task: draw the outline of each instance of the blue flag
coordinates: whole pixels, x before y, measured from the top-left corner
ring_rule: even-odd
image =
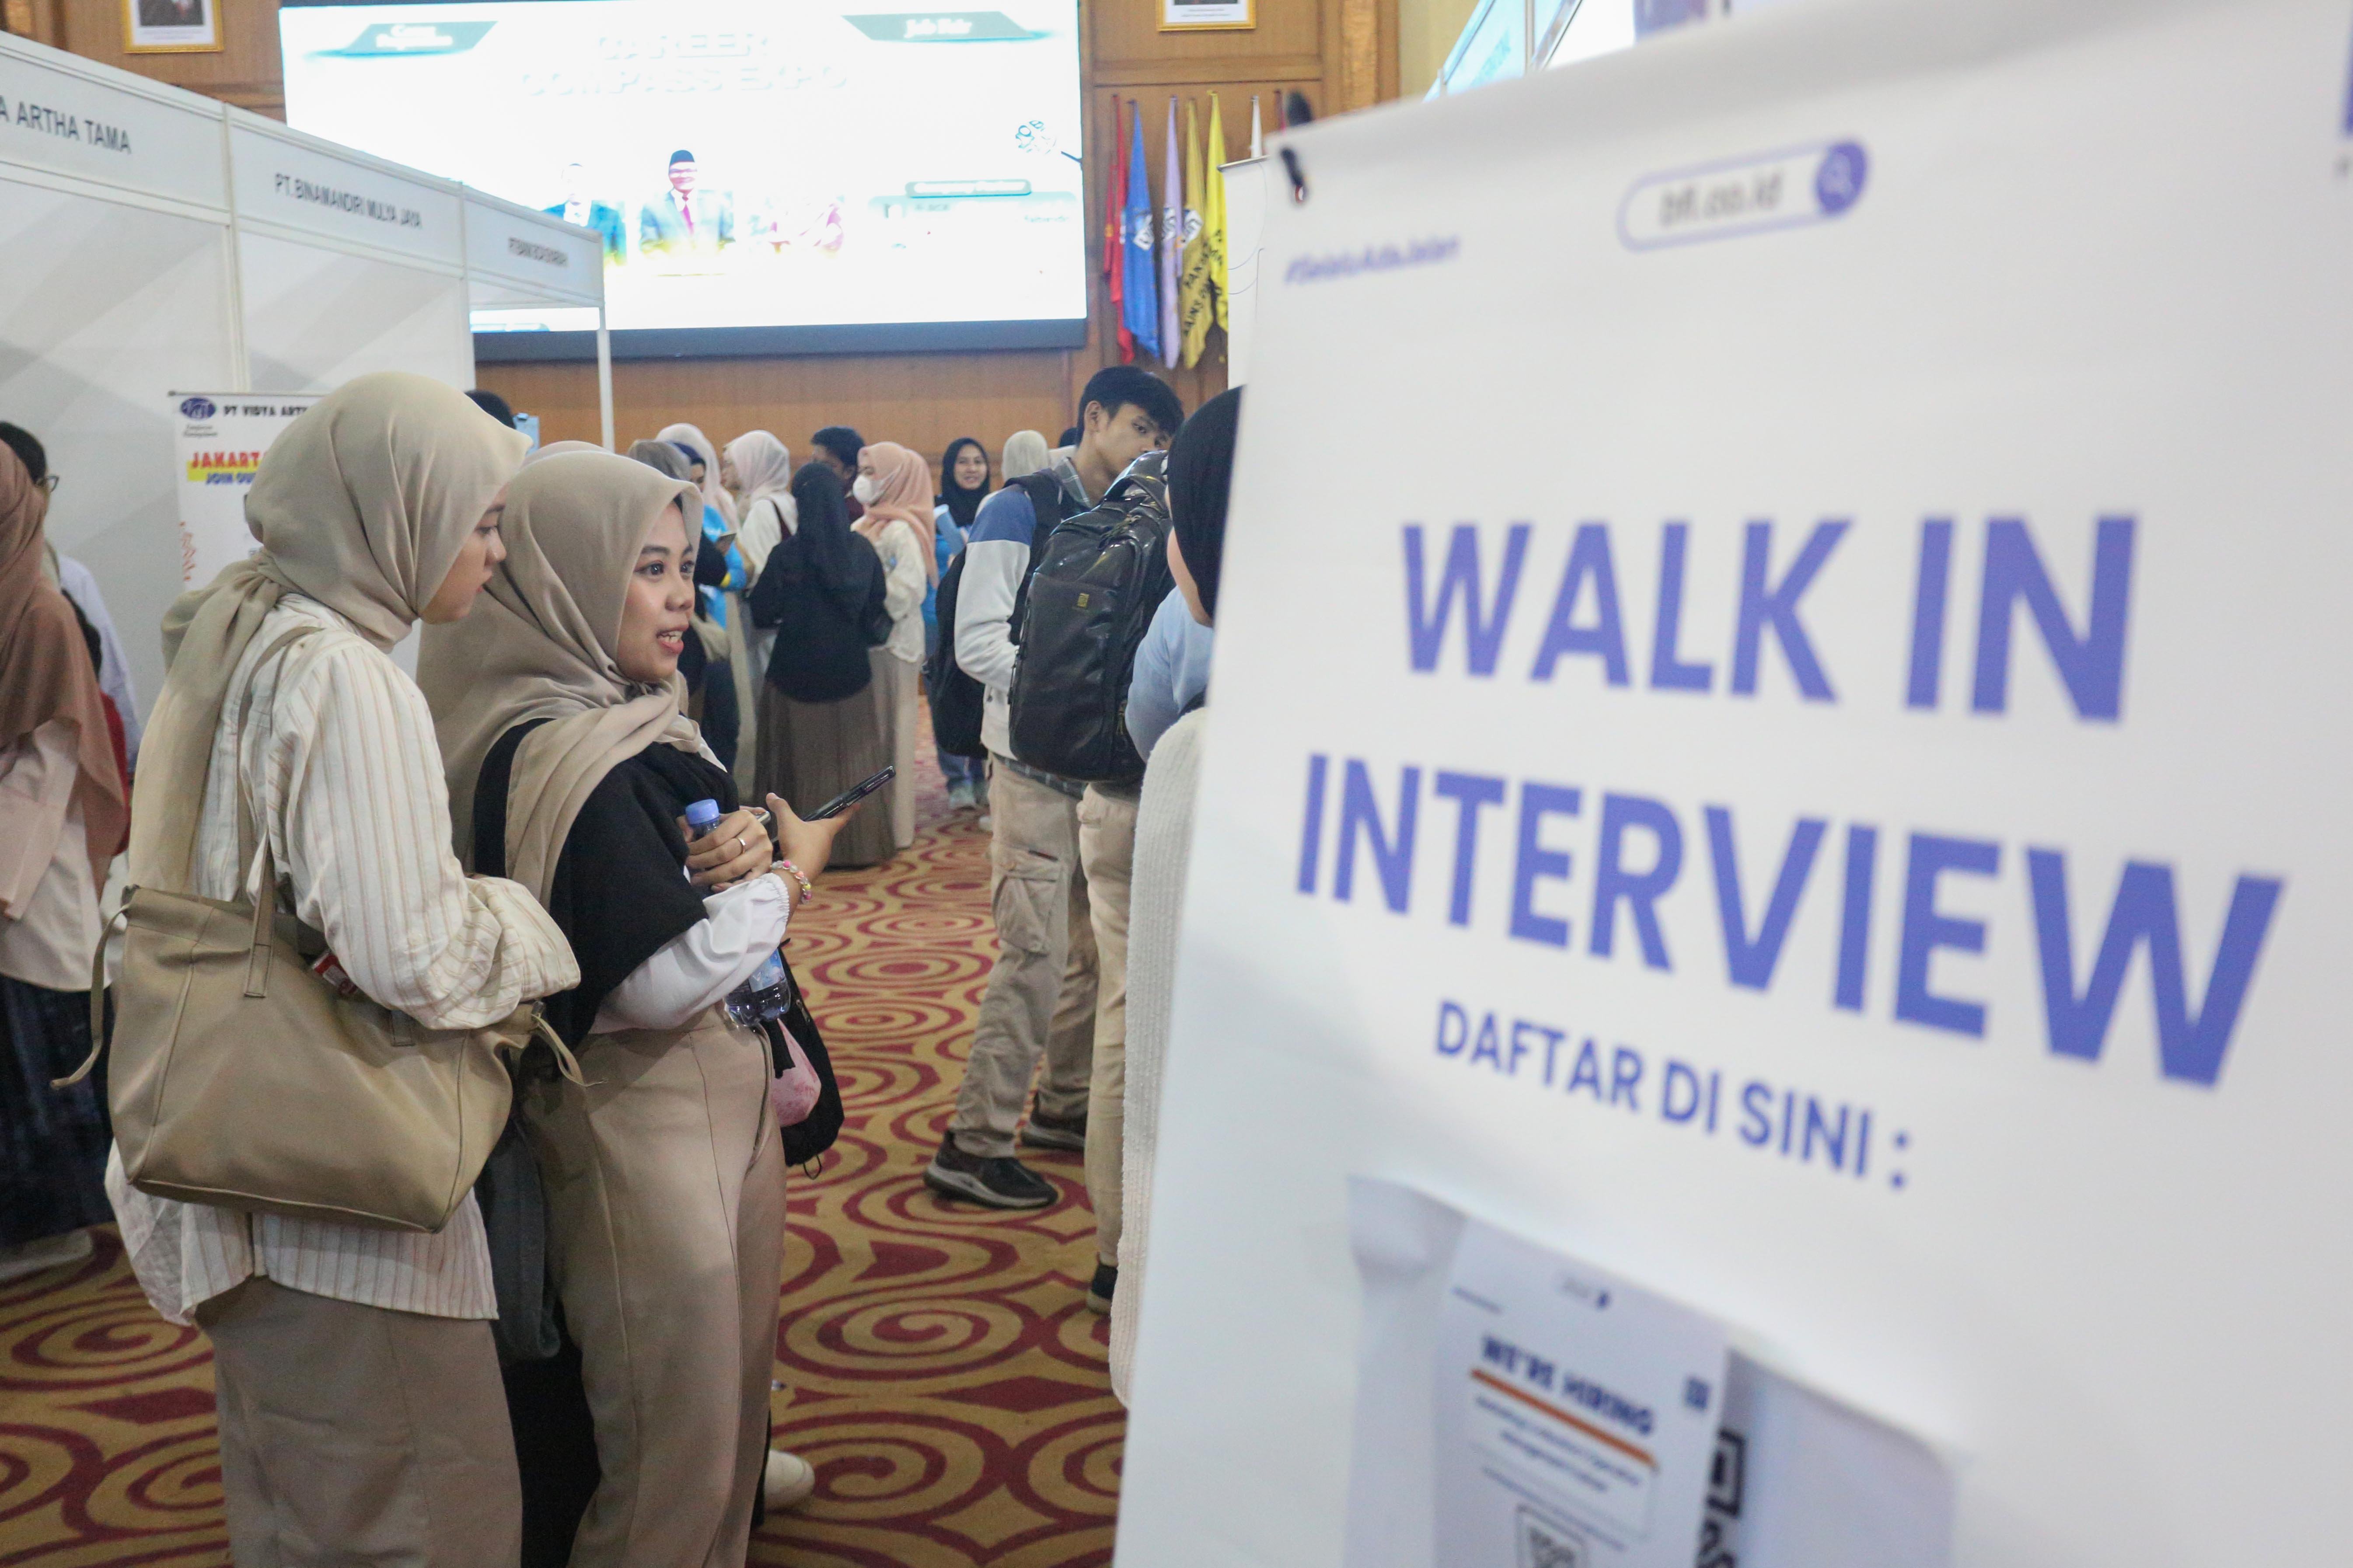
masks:
[[[1159,337],[1160,317],[1155,248],[1157,224],[1151,202],[1139,106],[1132,120],[1133,149],[1128,166],[1128,186],[1124,218],[1123,320],[1137,346],[1156,358],[1163,358]]]

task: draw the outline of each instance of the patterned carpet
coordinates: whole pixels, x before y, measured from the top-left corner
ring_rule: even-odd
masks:
[[[1032,1155],[1066,1197],[1049,1210],[1007,1215],[940,1201],[919,1178],[944,1130],[995,946],[987,905],[987,842],[969,815],[948,820],[936,772],[924,766],[917,845],[872,871],[830,874],[795,927],[789,953],[809,989],[849,1103],[848,1127],[818,1178],[794,1174],[776,1400],[777,1440],[818,1466],[818,1495],[754,1536],[751,1562],[797,1568],[1086,1568],[1110,1562],[1124,1424],[1104,1376],[1105,1323],[1081,1304],[1093,1248],[1078,1154]],[[0,1565],[226,1564],[208,1353],[201,1335],[162,1322],[144,1304],[111,1233],[88,1263],[0,1286]]]

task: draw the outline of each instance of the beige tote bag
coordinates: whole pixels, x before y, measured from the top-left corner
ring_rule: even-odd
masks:
[[[248,901],[227,902],[143,887],[130,889],[115,922],[127,931],[115,998],[108,1099],[127,1180],[153,1196],[338,1223],[418,1232],[439,1232],[469,1192],[507,1121],[512,1085],[501,1052],[520,1052],[536,1037],[550,1043],[565,1075],[578,1082],[578,1066],[533,1003],[483,1030],[435,1030],[322,979],[311,967],[325,944],[276,907],[275,865],[264,831]],[[90,1058],[59,1087],[81,1080],[109,1045],[103,1024],[104,942],[92,964]],[[281,636],[261,656],[264,662],[316,627]]]

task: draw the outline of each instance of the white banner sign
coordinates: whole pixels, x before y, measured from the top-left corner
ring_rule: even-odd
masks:
[[[2353,930],[2353,711],[2340,688],[2353,662],[2353,5],[2339,0],[1818,0],[1732,19],[1511,86],[1321,123],[1291,139],[1306,199],[1271,201],[1164,1110],[1118,1550],[1122,1568],[1340,1562],[1361,1309],[1346,1238],[1346,1179],[1386,1176],[1705,1312],[1754,1363],[1953,1457],[1952,1561],[1962,1568],[2182,1567],[2332,1560],[2353,1456],[2352,1237],[2337,1220],[2353,1199],[2353,1034],[2343,947]],[[1740,1560],[1831,1568],[1905,1561],[1859,1547]],[[1446,1564],[1420,1535],[1398,1564]]]
[[[221,569],[250,554],[258,544],[247,525],[243,505],[264,453],[290,423],[318,401],[319,395],[173,393],[169,398],[175,432],[179,485],[179,528],[183,588],[207,584]]]
[[[99,71],[70,56],[0,36],[0,165],[17,164],[50,173],[79,184],[88,183],[135,191],[212,208],[227,208],[227,187],[220,153],[222,130],[219,109],[198,99]]]
[[[252,117],[232,116],[229,127],[230,166],[240,222],[272,224],[295,232],[442,264],[453,271],[463,268],[466,255],[460,234],[460,195],[454,187]]]

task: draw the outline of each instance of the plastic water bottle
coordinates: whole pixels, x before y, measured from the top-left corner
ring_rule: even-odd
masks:
[[[781,1019],[790,1008],[791,992],[781,952],[771,951],[753,974],[728,994],[723,1003],[731,1019],[740,1026],[755,1030],[763,1020]],[[705,836],[719,823],[722,814],[714,800],[705,799],[690,803],[684,810],[691,838]]]
[[[688,837],[690,841],[706,835],[715,827],[723,814],[713,799],[701,799],[686,805],[684,814],[688,826]],[[690,868],[684,869],[684,874],[691,882],[694,871]]]

